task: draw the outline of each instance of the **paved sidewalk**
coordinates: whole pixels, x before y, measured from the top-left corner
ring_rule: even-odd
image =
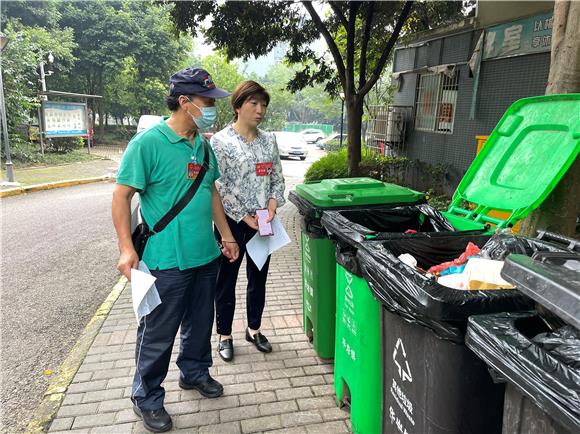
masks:
[[[272,343],[273,352],[269,354],[260,353],[244,339],[245,315],[245,274],[241,268],[238,287],[236,316],[234,320],[234,340],[236,347],[236,357],[233,363],[227,365],[215,353],[216,334],[213,338],[214,363],[210,373],[226,386],[224,396],[217,399],[205,399],[196,391],[183,391],[178,386],[179,371],[175,363],[179,339],[176,339],[170,371],[164,385],[166,392],[166,408],[174,420],[174,432],[193,433],[242,433],[265,432],[306,433],[316,432],[327,433],[350,432],[350,422],[346,411],[337,408],[333,393],[333,364],[317,358],[302,329],[301,267],[299,242],[300,218],[293,204],[287,204],[278,211],[292,240],[292,244],[273,255],[269,274],[266,305],[262,329]],[[130,288],[128,284],[115,304],[66,393],[63,403],[50,427],[49,432],[116,433],[142,433],[147,432],[133,412],[129,397],[134,369],[134,351],[136,335],[136,323],[131,304]]]

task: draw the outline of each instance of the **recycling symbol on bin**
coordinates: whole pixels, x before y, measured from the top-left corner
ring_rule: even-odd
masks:
[[[410,368],[408,362],[406,358],[406,352],[401,338],[398,338],[393,353],[393,361],[397,367],[399,375],[403,381],[407,381],[412,382],[412,376]],[[402,356],[398,355],[402,354]]]
[[[353,297],[352,288],[351,290],[351,285],[353,281],[353,278],[351,274],[346,271],[345,272],[345,276],[347,283],[345,290],[345,292],[348,297],[352,299]]]

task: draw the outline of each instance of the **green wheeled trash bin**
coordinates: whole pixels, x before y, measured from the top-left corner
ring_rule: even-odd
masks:
[[[380,234],[387,234],[391,236],[408,231],[428,232],[453,231],[453,228],[439,212],[427,204],[415,204],[378,210],[361,208],[338,211],[326,211],[322,217],[321,221],[328,234],[336,243],[336,331],[334,384],[337,403],[350,406],[350,415],[353,431],[357,433],[373,433],[381,431],[382,391],[380,304],[374,297],[362,273],[356,254],[358,249],[368,236],[372,238]]]
[[[502,275],[506,280],[515,285],[543,308],[536,311],[471,316],[469,320],[466,336],[466,345],[490,367],[490,372],[496,382],[506,383],[503,417],[503,434],[569,434],[580,433],[580,241],[565,239],[557,234],[541,233],[542,238],[564,241],[569,252],[539,252],[532,256],[513,254],[507,257]]]
[[[290,192],[289,200],[296,205],[302,217],[302,229],[301,240],[304,330],[311,340],[318,356],[324,359],[334,359],[335,348],[336,277],[335,246],[319,221],[326,210],[356,209],[360,208],[380,210],[405,204],[425,203],[424,194],[399,186],[382,182],[369,178],[349,178],[347,179],[332,179],[298,185],[295,191]]]

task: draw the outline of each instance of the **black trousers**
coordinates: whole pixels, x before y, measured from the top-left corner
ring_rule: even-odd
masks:
[[[221,335],[231,335],[236,299],[235,290],[238,274],[243,257],[246,252],[246,244],[256,234],[256,230],[252,229],[244,222],[237,223],[227,216],[228,223],[240,250],[239,258],[231,264],[227,258],[222,256],[217,278],[215,304],[217,333]],[[265,297],[266,283],[270,259],[270,256],[260,271],[250,257],[246,254],[246,270],[248,282],[246,296],[247,322],[249,327],[254,330],[259,330],[265,303]],[[215,232],[216,239],[220,242],[221,238],[216,227]]]
[[[177,364],[180,370],[180,377],[187,383],[196,383],[206,380],[209,374],[208,368],[212,365],[211,346],[211,339],[214,311],[214,291],[218,266],[218,258],[205,265],[185,270],[176,268],[164,270],[151,270],[151,274],[157,278],[155,283],[162,302],[148,315],[142,319],[137,332],[136,353],[136,369],[132,389],[132,401],[142,410],[155,410],[163,407],[165,392],[161,385],[167,375],[174,341],[180,327],[180,350],[177,359]]]

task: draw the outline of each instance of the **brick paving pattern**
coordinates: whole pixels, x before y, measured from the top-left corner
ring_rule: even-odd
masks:
[[[337,407],[334,397],[332,363],[318,358],[308,341],[302,327],[301,266],[299,241],[300,218],[293,204],[286,204],[278,212],[293,243],[274,254],[270,268],[262,330],[272,343],[273,352],[269,354],[260,353],[244,339],[245,321],[245,272],[242,264],[237,292],[237,306],[233,329],[236,356],[233,362],[226,364],[215,353],[217,335],[213,335],[214,365],[209,372],[225,386],[224,396],[216,399],[203,398],[197,391],[181,390],[178,385],[179,372],[175,362],[179,341],[177,337],[169,372],[164,384],[166,392],[165,405],[174,422],[173,432],[190,433],[250,433],[259,432],[286,433],[329,433],[350,432],[349,413]],[[130,287],[128,286],[115,304],[68,390],[63,403],[49,429],[50,433],[143,433],[147,432],[133,411],[130,399],[134,362],[136,323],[131,303]]]

